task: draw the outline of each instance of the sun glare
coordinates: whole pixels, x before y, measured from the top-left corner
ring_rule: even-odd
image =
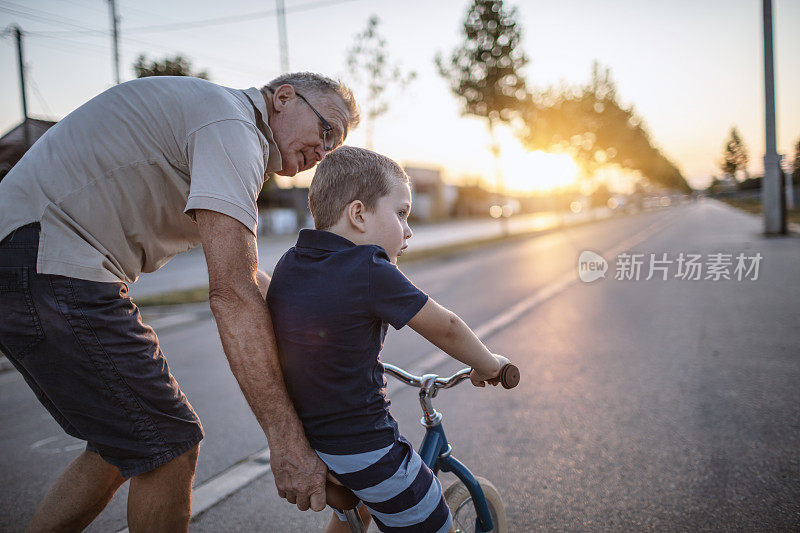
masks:
[[[569,186],[575,184],[580,171],[570,155],[564,154],[553,154],[540,151],[527,151],[517,142],[507,143],[502,146],[501,161],[505,184],[507,192],[518,193],[545,192]]]

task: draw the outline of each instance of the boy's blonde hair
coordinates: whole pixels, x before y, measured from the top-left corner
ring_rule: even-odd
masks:
[[[389,194],[395,182],[409,183],[408,175],[398,164],[389,158],[369,150],[343,145],[326,156],[318,166],[309,188],[309,207],[317,230],[325,230],[335,225],[348,205],[355,200],[360,200],[369,211],[374,210],[380,198]]]

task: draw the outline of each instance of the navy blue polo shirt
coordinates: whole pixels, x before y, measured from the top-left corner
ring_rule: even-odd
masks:
[[[316,230],[301,230],[296,246],[286,252],[275,268],[267,296],[278,345],[280,361],[287,388],[312,447],[322,453],[341,454],[361,453],[390,445],[399,434],[396,422],[389,413],[390,402],[385,396],[386,379],[379,355],[389,324],[400,330],[426,303],[428,296],[412,284],[389,259],[384,249],[376,245],[359,245],[331,232]]]

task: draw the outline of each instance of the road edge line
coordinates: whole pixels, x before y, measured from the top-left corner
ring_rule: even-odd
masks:
[[[192,493],[192,507],[190,520],[193,520],[206,511],[270,471],[271,467],[269,460],[270,453],[268,447],[246,457],[227,469],[193,488]],[[117,531],[117,533],[128,533],[128,528],[126,527]]]
[[[477,336],[481,339],[485,339],[509,325],[527,312],[569,288],[579,280],[577,272],[573,270],[563,274],[526,298],[515,304],[511,308],[474,329]],[[617,255],[643,242],[670,224],[676,216],[669,214],[651,224],[642,230],[601,254],[604,257]],[[428,373],[451,358],[440,350],[434,350],[411,364],[421,364],[420,373]],[[390,387],[388,391],[393,391],[394,387]]]

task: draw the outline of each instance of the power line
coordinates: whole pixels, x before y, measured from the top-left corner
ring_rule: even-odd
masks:
[[[254,71],[261,69],[258,67],[236,62],[227,57],[222,57],[206,54],[201,54],[195,53],[194,55],[208,58],[222,63],[222,68],[225,68],[252,76]],[[149,40],[145,41],[137,38],[123,36],[121,39],[124,43],[137,43],[150,46],[155,46],[165,50],[174,50],[175,46],[169,46]],[[235,67],[231,67],[231,65],[238,65],[239,68]]]
[[[164,24],[129,28],[125,31],[132,32],[168,31],[175,29],[187,29],[238,22],[244,20],[251,20],[274,17],[278,14],[278,9],[272,9],[253,12],[245,14],[223,17],[218,17],[202,20],[169,24]],[[356,0],[320,0],[322,1],[312,2],[291,8],[284,9],[284,13],[300,12],[343,3],[355,1]]]
[[[101,32],[107,34],[109,30],[99,30],[95,28],[90,28],[81,24],[74,20],[65,18],[53,13],[12,3],[13,2],[1,1],[5,5],[0,5],[0,10],[9,13],[25,17],[44,22],[59,24],[63,26],[69,26],[79,29],[81,33],[86,32],[97,33]],[[73,33],[80,33],[77,30],[69,30]],[[27,10],[22,12],[19,8]]]
[[[54,115],[51,108],[48,105],[39,89],[38,85],[33,78],[30,67],[25,67],[29,77],[28,80],[38,101],[49,117],[53,117]]]
[[[44,35],[33,32],[30,33],[26,31],[26,36],[30,37],[32,36],[38,38],[53,39],[89,50],[98,52],[102,51],[104,53],[108,51],[108,47],[102,45],[69,39],[70,38],[51,35]],[[49,48],[54,49],[54,46],[48,46]],[[40,41],[39,44],[43,44]]]
[[[73,40],[66,37],[82,35],[96,37],[105,37],[109,35],[110,30],[92,28],[79,24],[74,20],[46,11],[16,4],[5,0],[0,0],[0,10],[32,19],[77,28],[72,30],[26,31],[26,36],[56,39],[62,42],[94,52],[107,51],[107,47],[97,44]],[[273,9],[226,17],[220,17],[195,21],[125,28],[125,35],[120,40],[125,42],[157,47],[166,50],[173,50],[175,46],[169,46],[149,40],[144,41],[129,36],[130,32],[143,32],[191,29],[215,25],[222,25],[244,20],[253,20],[277,16],[277,10]],[[196,55],[220,62],[216,68],[242,73],[250,76],[264,68],[232,61],[229,57],[222,57],[201,53]],[[322,0],[286,8],[285,13],[301,12],[354,1],[356,0]],[[60,49],[43,43],[38,43],[50,49]],[[137,11],[154,16],[160,15]],[[28,11],[23,11],[17,8],[22,8]]]
[[[145,33],[199,28],[216,25],[223,25],[243,21],[274,17],[278,14],[278,9],[271,9],[252,12],[243,14],[190,21],[125,28],[126,33],[135,32]],[[311,2],[293,7],[285,8],[284,13],[301,12],[355,1],[357,0],[322,0]],[[45,33],[52,34],[74,33],[97,34],[108,34],[108,30],[101,30],[83,27],[82,31],[62,30],[35,32],[41,34]]]

